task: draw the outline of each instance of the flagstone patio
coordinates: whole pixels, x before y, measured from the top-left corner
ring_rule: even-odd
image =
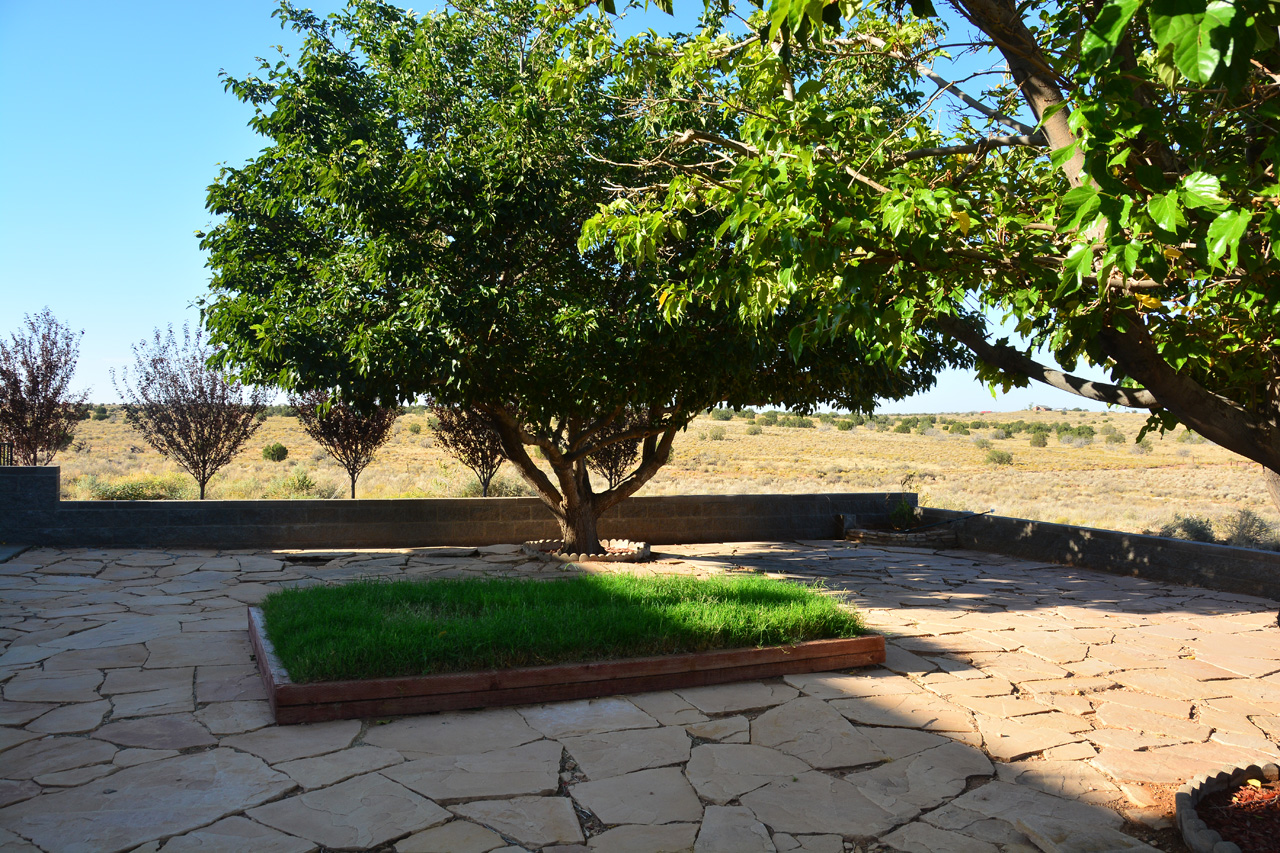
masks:
[[[890,637],[884,667],[539,706],[283,727],[273,725],[246,636],[245,607],[280,585],[330,582],[365,576],[560,575],[556,565],[530,561],[509,547],[294,554],[279,552],[30,550],[0,564],[0,851],[233,851],[394,850],[400,853],[518,851],[651,851],[843,853],[847,851],[1024,851],[1182,849],[1167,826],[1172,788],[1201,771],[1280,757],[1280,634],[1272,601],[966,552],[859,547],[842,542],[775,542],[663,547],[639,571],[710,573],[746,570],[824,582],[859,605],[871,626]]]

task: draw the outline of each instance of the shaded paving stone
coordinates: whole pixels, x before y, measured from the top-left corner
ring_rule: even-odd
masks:
[[[471,754],[497,749],[507,749],[540,739],[541,735],[527,724],[522,716],[513,709],[503,708],[469,712],[444,713],[427,716],[402,718],[383,725],[371,725],[363,739],[367,744],[398,750],[408,758],[436,755]]]
[[[486,853],[508,845],[501,836],[490,830],[464,820],[453,820],[448,823],[417,833],[398,842],[395,847],[396,853]]]
[[[167,667],[206,666],[247,664],[252,654],[246,630],[230,632],[213,632],[194,634],[181,634],[148,641],[146,645],[151,653],[147,662],[148,667]]]
[[[1081,761],[1058,761],[1047,760],[1000,764],[997,772],[1001,780],[1029,786],[1056,796],[1090,802],[1106,803],[1116,798],[1121,792],[1118,786],[1099,770]]]
[[[559,783],[559,772],[562,748],[558,742],[543,740],[515,748],[467,755],[447,755],[426,757],[383,771],[384,775],[433,800],[444,803],[525,795],[538,796],[556,793]]]
[[[619,697],[596,698],[554,704],[522,707],[518,710],[530,726],[549,738],[555,739],[629,729],[657,727],[658,722],[626,699]]]
[[[39,848],[5,829],[0,826],[0,848],[9,853],[45,853]]]
[[[685,730],[677,726],[664,726],[656,729],[638,729],[577,737],[562,738],[561,742],[588,778],[594,780],[623,775],[634,771],[683,763],[690,759],[690,739]]]
[[[799,759],[773,749],[754,745],[706,744],[695,748],[685,770],[685,775],[701,798],[715,804],[724,805],[744,794],[776,780],[797,776],[810,770],[809,765]]]
[[[995,759],[1006,762],[1017,760],[1040,753],[1050,748],[1068,743],[1077,742],[1080,738],[1070,733],[1043,726],[1036,725],[1036,717],[1022,717],[1015,720],[977,715],[976,722],[987,752]]]
[[[103,625],[44,643],[48,647],[62,650],[81,649],[100,649],[108,647],[132,645],[179,634],[181,630],[181,624],[176,618],[169,616],[129,616],[114,620]]]
[[[955,832],[938,828],[927,823],[915,822],[901,827],[882,838],[882,842],[906,853],[999,853],[1000,849],[995,844]]]
[[[331,752],[348,747],[360,731],[361,725],[358,720],[343,720],[313,724],[271,727],[248,733],[222,738],[222,745],[242,750],[253,754],[272,764],[304,758]]]
[[[80,649],[61,652],[45,660],[43,666],[46,671],[80,670],[87,669],[108,669],[122,667],[140,667],[146,660],[149,653],[144,645],[140,644]]]
[[[851,784],[817,771],[809,771],[793,779],[777,781],[742,796],[740,801],[761,820],[775,831],[791,833],[826,833],[863,836],[883,834],[901,821],[870,800]]]
[[[195,712],[195,717],[215,735],[238,734],[263,728],[274,723],[274,718],[269,703],[264,701],[214,702]]]
[[[845,848],[843,841],[839,836],[831,835],[808,835],[794,836],[784,833],[778,833],[772,838],[779,853],[844,853]]]
[[[195,705],[190,686],[181,686],[143,692],[118,694],[112,697],[113,716],[119,718],[137,717],[169,714],[194,710]]]
[[[1058,820],[1037,816],[1015,817],[1014,824],[1045,853],[1122,853],[1126,851],[1153,851],[1157,849],[1115,829],[1086,825],[1076,822]]]
[[[24,743],[42,737],[41,733],[12,728],[5,727],[0,729],[0,752],[7,750]]]
[[[306,790],[324,787],[354,776],[364,774],[400,763],[404,760],[398,752],[369,746],[355,746],[348,749],[312,758],[301,759],[276,765],[275,769],[285,772]]]
[[[947,743],[870,770],[844,776],[862,795],[885,811],[900,819],[912,818],[922,810],[934,808],[963,791],[969,777],[990,775],[995,771],[989,759],[981,751],[959,743]]]
[[[316,849],[312,842],[288,835],[241,817],[229,817],[203,829],[170,839],[162,848],[163,853],[224,853],[231,850],[253,851],[253,853],[306,853]]]
[[[53,703],[97,701],[99,697],[95,689],[103,682],[104,674],[97,670],[80,670],[45,672],[31,670],[20,672],[3,686],[6,700],[21,702],[48,702]]]
[[[831,700],[830,706],[851,721],[865,725],[874,726],[924,728],[931,731],[962,732],[975,731],[974,723],[969,713],[945,700],[926,694],[908,694],[892,696],[877,696],[854,699]]]
[[[816,768],[850,767],[896,758],[943,743],[943,738],[923,732],[903,730],[899,732],[854,727],[829,704],[806,696],[763,713],[751,723],[752,744],[776,748],[799,758]]]
[[[377,773],[351,779],[330,787],[271,803],[248,811],[250,818],[287,833],[305,838],[327,848],[365,849],[378,846],[394,838],[441,823],[449,818],[449,812]]]
[[[693,736],[705,740],[727,743],[745,743],[749,741],[750,722],[743,716],[731,716],[685,726],[686,731]]]
[[[675,823],[662,825],[642,826],[638,825],[622,826],[608,830],[589,839],[588,846],[593,853],[687,853],[693,846],[700,826],[690,823]]]
[[[0,770],[5,778],[20,780],[83,766],[111,761],[117,750],[115,746],[100,740],[63,736],[52,736],[20,745],[3,753],[4,760]]]
[[[259,672],[256,667],[246,664],[235,665],[197,666],[195,683],[196,701],[201,703],[264,700],[268,698]]]
[[[694,848],[695,853],[776,853],[776,848],[766,827],[756,819],[750,810],[744,807],[709,806],[706,810]]]
[[[28,799],[42,793],[39,785],[32,781],[28,780],[17,781],[13,780],[0,780],[0,808]]]
[[[0,810],[0,822],[45,848],[75,853],[107,853],[129,850],[152,839],[184,833],[275,797],[292,788],[292,782],[257,759],[223,748],[121,770],[110,777],[68,790],[47,794]]]
[[[629,695],[629,700],[643,711],[651,716],[664,726],[681,725],[705,722],[708,717],[671,690]]]
[[[105,696],[116,694],[150,691],[173,688],[191,690],[194,667],[184,667],[144,669],[142,668],[117,668],[108,672],[98,692]]]
[[[32,732],[66,734],[88,732],[99,726],[105,716],[111,709],[111,703],[105,700],[100,700],[96,702],[78,703],[57,707],[28,724],[27,728]]]
[[[776,706],[793,699],[800,694],[795,688],[782,684],[749,681],[738,683],[679,689],[676,693],[706,714],[727,714]]]
[[[571,795],[607,825],[634,824],[657,824],[696,821],[702,817],[702,807],[694,790],[678,768],[663,768],[642,771],[598,781],[583,782],[571,787]]]
[[[119,767],[128,767],[172,757],[179,754],[177,750],[165,749],[126,748],[118,751],[111,762]]]
[[[189,714],[175,714],[171,715],[127,720],[111,723],[94,732],[96,737],[123,746],[167,750],[180,750],[217,744],[217,740]]]
[[[55,703],[37,703],[0,701],[0,727],[9,726],[22,726],[50,711],[60,707]]]
[[[34,780],[37,784],[46,788],[53,787],[74,787],[89,782],[116,771],[118,768],[112,764],[98,764],[37,776]]]
[[[584,842],[584,836],[568,797],[518,797],[504,800],[479,801],[451,806],[454,813],[489,827],[501,834],[533,847],[539,847],[551,844],[570,844]]]

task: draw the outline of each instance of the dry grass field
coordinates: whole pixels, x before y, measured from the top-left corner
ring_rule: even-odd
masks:
[[[741,417],[725,422],[702,416],[676,441],[671,462],[642,490],[641,495],[823,492],[902,489],[918,491],[923,505],[978,512],[992,509],[1003,515],[1132,531],[1154,530],[1177,514],[1219,519],[1247,508],[1276,526],[1280,517],[1268,500],[1259,467],[1207,442],[1178,440],[1183,432],[1148,436],[1149,451],[1133,444],[1145,417],[1137,413],[1013,412],[937,416],[939,420],[986,421],[988,426],[960,436],[935,427],[907,434],[865,425],[845,431],[814,419],[814,429],[755,424],[758,433]],[[294,418],[269,417],[248,447],[209,484],[210,499],[277,497],[345,497],[349,492],[345,472],[305,435]],[[391,439],[360,478],[357,496],[367,498],[459,496],[477,491],[472,474],[437,447],[422,413],[401,416]],[[149,447],[113,407],[109,419],[81,422],[74,447],[58,456],[65,498],[91,498],[94,485],[143,476],[171,475],[176,484],[191,479]],[[1046,447],[1033,447],[1027,432],[999,439],[998,424],[1017,421],[1090,425],[1099,433],[1091,443],[1074,446],[1049,433]],[[508,464],[498,473],[499,486],[506,494],[525,493],[523,482]],[[262,448],[275,441],[288,447],[288,458],[279,464],[262,459]],[[987,461],[993,449],[1007,452],[1013,459],[1005,465]],[[1106,442],[1102,431],[1113,427],[1125,440]]]

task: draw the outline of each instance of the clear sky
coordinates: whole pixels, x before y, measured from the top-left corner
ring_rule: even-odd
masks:
[[[262,144],[246,125],[251,111],[223,90],[220,70],[242,77],[257,68],[255,57],[272,57],[274,45],[297,43],[271,14],[276,4],[270,0],[220,0],[216,4],[146,0],[106,3],[77,0],[0,0],[0,251],[0,334],[7,337],[27,315],[48,306],[60,320],[83,332],[76,386],[89,389],[94,402],[118,401],[108,373],[132,363],[130,347],[164,326],[197,322],[196,301],[210,278],[194,233],[213,224],[204,207],[206,190],[222,163],[240,164],[254,156]],[[885,411],[925,412],[1023,409],[1033,402],[1056,407],[1103,407],[1040,385],[995,399],[967,373],[944,374],[934,392],[882,407]],[[309,4],[319,12],[333,11],[343,3],[327,0]],[[662,30],[670,17],[651,11],[651,25]],[[702,8],[697,1],[677,4],[677,12]]]

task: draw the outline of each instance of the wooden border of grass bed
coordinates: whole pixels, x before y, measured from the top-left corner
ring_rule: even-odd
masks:
[[[436,675],[292,684],[266,636],[262,611],[256,607],[248,608],[249,634],[277,724],[288,724],[537,703],[726,683],[796,673],[835,671],[885,662],[885,639],[879,635],[808,641],[792,645],[720,650],[685,654]]]

